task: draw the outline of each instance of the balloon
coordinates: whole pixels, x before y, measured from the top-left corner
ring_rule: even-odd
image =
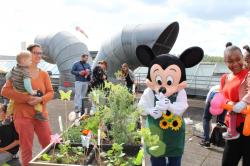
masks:
[[[81,33],[87,38],[88,38],[87,34],[78,26],[76,26],[75,30],[80,32]]]
[[[76,115],[75,111],[71,111],[68,115],[69,122],[70,121],[72,122],[75,121],[76,117]]]
[[[219,108],[210,107],[210,113],[215,116],[220,115],[223,111],[223,109]]]
[[[226,104],[226,100],[223,95],[224,94],[218,93],[216,93],[210,103],[211,104],[210,109],[210,113],[213,115],[220,115],[223,111],[223,104]]]
[[[233,109],[233,105],[229,104],[227,104],[227,101],[221,93],[216,93],[210,103],[211,104],[210,109],[210,113],[213,115],[220,115],[223,111],[224,109],[228,111],[232,111]],[[246,136],[250,136],[250,106],[247,106],[247,108],[242,110],[241,113],[246,115],[245,122],[244,121],[243,135]]]

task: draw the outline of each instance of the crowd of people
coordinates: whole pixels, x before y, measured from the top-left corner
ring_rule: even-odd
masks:
[[[44,148],[50,143],[51,129],[48,120],[48,113],[46,107],[47,102],[53,99],[54,93],[48,73],[37,67],[40,62],[42,57],[42,47],[38,44],[33,44],[27,47],[27,51],[22,51],[16,56],[17,64],[6,76],[6,82],[1,91],[1,95],[10,100],[8,106],[5,104],[0,105],[0,165],[12,160],[20,149],[20,158],[23,166],[27,166],[32,157],[32,150],[34,134],[36,134],[42,148]],[[217,117],[217,121],[224,122],[227,124],[227,131],[223,133],[223,137],[226,141],[223,154],[222,162],[222,166],[237,166],[241,157],[244,166],[250,166],[250,136],[244,136],[242,132],[245,121],[245,115],[240,112],[250,104],[250,49],[247,45],[243,47],[244,52],[238,47],[228,43],[224,51],[224,61],[231,73],[222,75],[220,85],[211,88],[207,96],[204,110],[203,121],[204,137],[200,144],[206,148],[210,148],[210,122],[213,116],[210,112],[211,102],[214,96],[218,93],[222,93],[229,103],[233,105],[233,112],[224,111]],[[82,112],[82,101],[88,92],[96,88],[104,88],[104,81],[108,81],[108,65],[106,61],[99,61],[92,71],[91,65],[88,62],[88,54],[82,54],[78,62],[73,64],[71,72],[75,77],[75,89],[74,104],[76,112]],[[135,76],[133,72],[129,67],[127,63],[121,65],[121,80],[123,80],[128,90],[132,93],[134,92]],[[178,161],[173,166],[177,166],[181,165],[181,156]]]
[[[92,71],[90,65],[87,61],[88,61],[88,55],[84,53],[81,57],[81,60],[75,63],[74,64],[71,71],[72,74],[75,75],[75,94],[74,99],[75,111],[78,112],[84,113],[84,111],[82,107],[82,103],[84,98],[88,92],[89,92],[93,89],[97,89],[98,88],[103,89],[105,84],[105,81],[108,81],[108,77],[107,73],[108,65],[106,61],[105,60],[99,61]],[[133,72],[129,67],[127,63],[123,63],[121,67],[121,79],[124,83],[129,91],[129,92],[134,93],[133,87],[135,87],[135,77]]]

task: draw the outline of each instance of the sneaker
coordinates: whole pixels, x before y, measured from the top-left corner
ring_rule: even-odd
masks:
[[[199,144],[204,147],[206,148],[210,148],[210,142],[208,141],[202,140]]]
[[[38,112],[34,115],[35,120],[36,119],[41,121],[45,121],[48,120],[44,117],[43,117],[42,113]]]
[[[222,132],[222,137],[226,140],[232,140],[237,139],[241,136],[239,135],[241,134],[237,133],[233,135],[229,132],[224,132],[223,134]]]

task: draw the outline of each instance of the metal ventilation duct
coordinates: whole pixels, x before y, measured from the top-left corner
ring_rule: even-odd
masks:
[[[69,32],[63,31],[64,32],[59,32],[57,33],[44,36],[37,36],[35,39],[35,43],[37,43],[41,45],[44,53],[44,55],[43,59],[49,63],[56,64],[57,64],[59,72],[60,72],[60,85],[63,85],[64,82],[74,82],[74,77],[70,72],[74,62],[79,61],[82,54],[84,53],[90,55],[87,47],[87,46]],[[89,63],[92,63],[92,59],[89,55]]]
[[[169,24],[142,24],[127,26],[124,27],[121,32],[110,38],[108,41],[104,42],[102,46],[95,59],[93,67],[97,64],[98,61],[102,60],[106,60],[109,66],[108,69],[108,77],[114,77],[114,73],[119,69],[123,63],[128,63],[128,64],[132,70],[136,68],[141,65],[136,56],[136,50],[137,46],[142,44],[147,45],[152,48],[153,52],[157,55],[163,54],[164,53],[168,53],[172,48],[177,38],[179,30],[179,26],[178,22],[173,22]]]

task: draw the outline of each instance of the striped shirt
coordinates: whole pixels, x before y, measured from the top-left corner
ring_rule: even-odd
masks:
[[[11,71],[10,76],[11,81],[12,79],[13,85],[13,86],[17,91],[22,92],[27,92],[24,86],[24,79],[29,78],[31,78],[30,73],[29,75],[28,67],[21,66],[17,64]]]

